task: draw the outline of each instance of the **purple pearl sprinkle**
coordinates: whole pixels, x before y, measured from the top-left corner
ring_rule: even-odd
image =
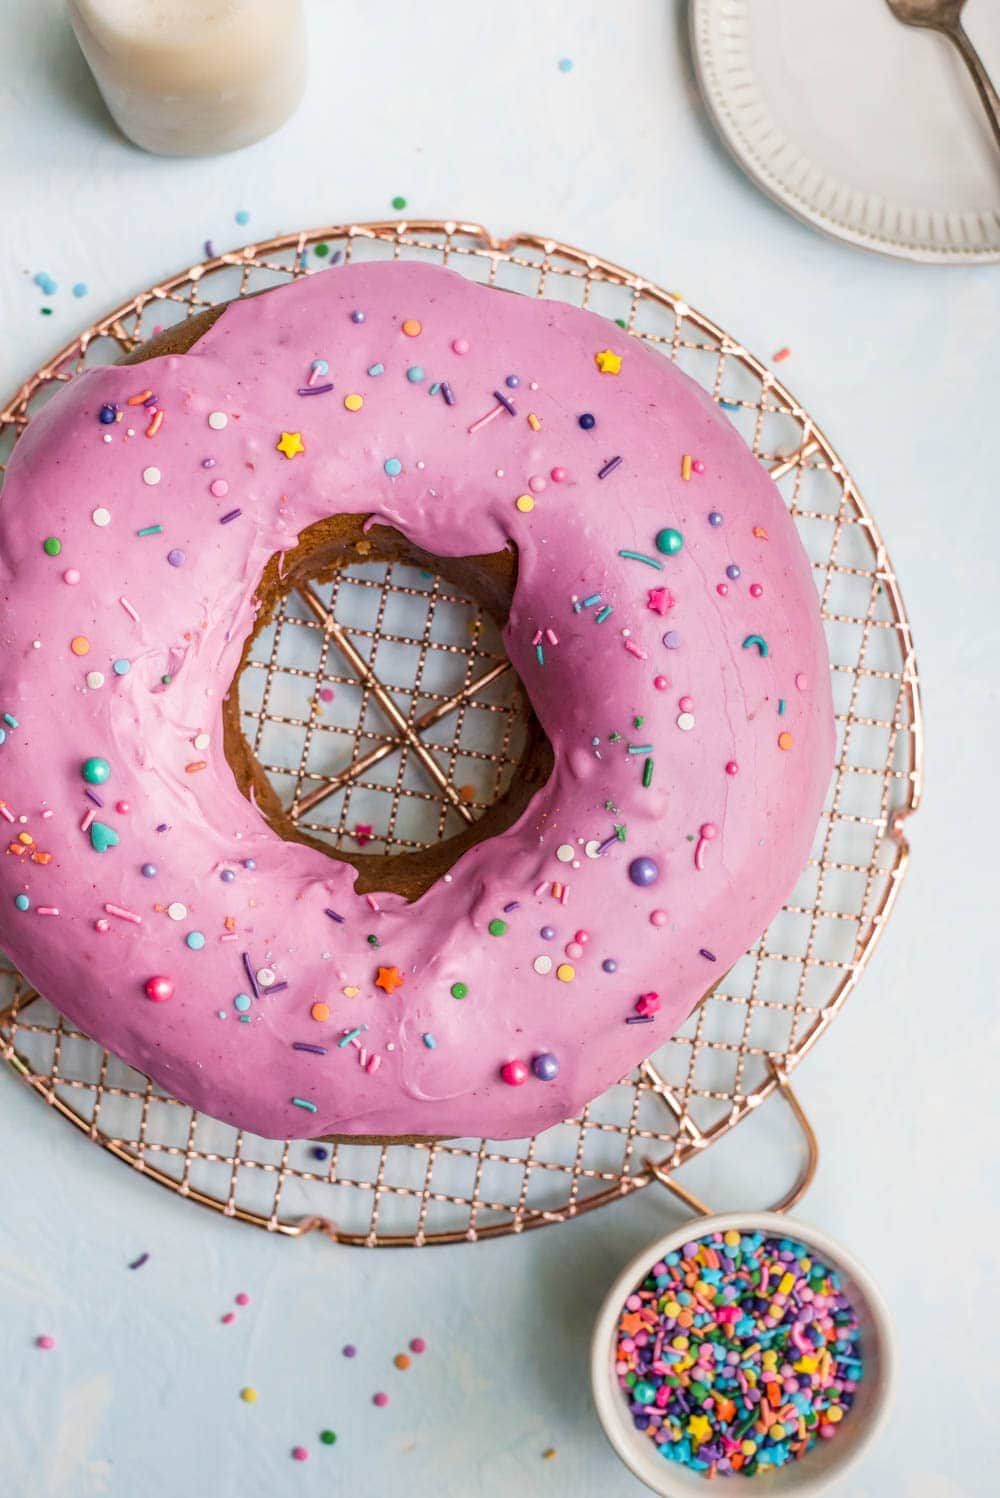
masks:
[[[236,875],[234,871],[230,869],[225,869],[221,871],[220,878],[223,882],[229,883],[234,882]]]
[[[510,374],[505,379],[505,385],[511,389],[515,389],[519,387],[520,383],[520,378],[515,374]]]
[[[555,938],[556,933],[553,927],[546,925],[541,928],[539,934],[542,939],[547,941]]]
[[[249,858],[243,861],[244,868],[251,871],[256,869],[256,860]]]
[[[656,883],[660,876],[659,866],[653,858],[642,856],[631,860],[628,870],[630,880],[639,887],[648,887]]]
[[[202,460],[201,465],[205,469],[210,469],[216,467],[216,459],[212,457],[207,457]]]
[[[721,512],[713,511],[708,514],[708,521],[711,526],[716,527],[722,525],[724,517]]]
[[[726,569],[726,576],[731,580],[737,580],[741,575],[741,568],[736,564],[729,564]]]
[[[602,963],[602,970],[607,973],[613,973],[617,971],[618,965],[616,960],[611,958],[605,958]]]
[[[351,318],[352,322],[359,325],[365,322],[366,318],[366,313],[361,309],[355,309],[351,314]]]
[[[167,553],[167,560],[170,565],[176,568],[182,567],[186,560],[186,553],[181,549],[173,549]]]
[[[357,1350],[355,1346],[351,1344],[348,1344],[343,1347],[342,1352],[343,1356],[347,1358],[352,1358],[356,1356]]]
[[[667,649],[676,649],[680,647],[681,643],[681,635],[675,630],[670,630],[663,635],[662,642]]]

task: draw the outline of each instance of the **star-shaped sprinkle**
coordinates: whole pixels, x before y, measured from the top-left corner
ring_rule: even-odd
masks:
[[[374,985],[379,987],[386,993],[390,995],[405,981],[397,966],[384,967],[380,965]]]
[[[614,353],[611,349],[605,349],[595,354],[595,363],[602,374],[617,375],[620,371],[622,363],[622,356]]]
[[[711,1423],[704,1414],[692,1416],[688,1423],[688,1432],[699,1445],[709,1440],[712,1432]]]
[[[306,450],[300,432],[282,432],[280,439],[275,448],[289,460]]]
[[[648,609],[662,616],[667,614],[674,606],[676,601],[669,588],[663,587],[648,589],[647,600]]]
[[[373,839],[373,826],[369,824],[357,824],[353,834],[354,839],[359,846],[363,847]]]

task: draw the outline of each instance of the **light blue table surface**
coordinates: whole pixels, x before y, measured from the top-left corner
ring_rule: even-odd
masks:
[[[299,226],[391,216],[391,196],[405,193],[413,215],[478,219],[499,232],[533,229],[582,245],[683,292],[761,355],[791,347],[781,375],[832,435],[881,522],[912,616],[928,715],[927,803],[912,824],[913,866],[886,939],[844,1014],[796,1077],[823,1144],[821,1171],[801,1215],[844,1239],[881,1279],[897,1326],[902,1368],[895,1411],[883,1442],[835,1492],[842,1498],[979,1498],[996,1488],[997,1241],[997,876],[998,649],[997,343],[1000,283],[996,269],[941,270],[867,257],[803,227],[759,195],[722,151],[702,111],[692,77],[682,4],[650,1],[468,5],[455,0],[312,0],[313,77],[304,109],[276,138],[231,158],[167,162],[136,152],[112,132],[54,0],[4,0],[0,92],[0,384],[5,395],[79,326],[137,289],[200,258],[206,237],[222,247]],[[7,1074],[0,1076],[0,1388],[0,1490],[5,1498],[242,1498],[278,1495],[638,1495],[640,1489],[606,1446],[590,1406],[586,1362],[589,1328],[605,1287],[625,1258],[679,1215],[655,1190],[566,1226],[476,1246],[388,1253],[338,1248],[318,1237],[290,1243],[208,1214],[148,1184],[76,1135]],[[720,1208],[759,1205],[780,1193],[798,1163],[780,1104],[771,1105],[700,1161],[685,1180]],[[390,1360],[412,1335],[426,1336],[429,1351],[404,1374]],[[31,275],[41,269],[61,283],[47,319]],[[218,1321],[241,1289],[254,1299],[232,1327]],[[329,1451],[315,1437],[329,1424],[340,1438]],[[300,1441],[313,1453],[305,1465],[288,1455]],[[369,1402],[378,1387],[392,1394],[385,1411]],[[48,1354],[33,1345],[43,1331],[58,1339]],[[247,1383],[260,1392],[252,1408],[237,1397]],[[151,1258],[139,1272],[125,1267],[142,1250]]]

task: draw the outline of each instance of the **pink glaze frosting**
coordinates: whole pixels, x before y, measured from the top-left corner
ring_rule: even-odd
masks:
[[[34,418],[11,459],[1,507],[0,797],[9,844],[0,857],[0,940],[29,979],[80,1027],[192,1106],[267,1137],[336,1133],[524,1136],[571,1114],[667,1039],[779,908],[805,862],[834,759],[834,728],[827,657],[811,570],[777,489],[706,394],[665,360],[598,316],[561,304],[495,293],[447,271],[409,263],[336,268],[230,308],[187,355],[85,372]],[[554,772],[515,826],[471,849],[419,901],[355,895],[353,868],[276,836],[240,791],[222,751],[221,704],[255,615],[254,590],[267,559],[328,513],[370,514],[441,557],[489,553],[516,542],[520,566],[505,645],[555,751]],[[314,359],[327,361],[334,390],[302,398]],[[164,419],[149,441],[150,409],[126,404],[148,387]],[[111,767],[106,782],[87,785],[81,766],[95,756]],[[282,433],[299,434],[304,452],[278,451]],[[256,994],[246,969],[274,977]],[[101,424],[106,403],[123,419]]]

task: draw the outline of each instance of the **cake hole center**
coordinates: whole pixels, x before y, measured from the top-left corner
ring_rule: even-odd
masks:
[[[276,558],[262,580],[261,594],[270,617],[251,638],[226,723],[226,752],[241,786],[283,838],[315,845],[358,869],[358,892],[394,890],[412,900],[443,875],[468,847],[511,826],[549,774],[552,752],[503,648],[496,581],[489,609],[475,586],[475,568],[495,560],[385,556],[398,548],[362,541],[339,563],[285,568]]]

